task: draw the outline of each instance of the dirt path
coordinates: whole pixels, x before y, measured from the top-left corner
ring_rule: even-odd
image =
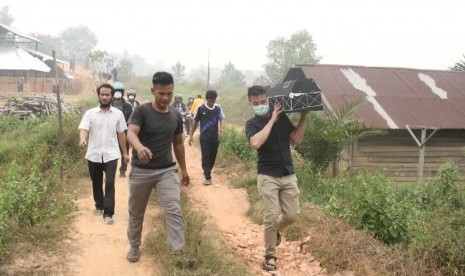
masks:
[[[116,206],[114,220],[114,225],[106,225],[101,218],[92,214],[93,206],[92,192],[88,192],[77,201],[78,211],[74,224],[73,247],[78,248],[71,256],[68,271],[74,275],[157,275],[156,263],[146,254],[142,254],[139,263],[129,263],[125,258],[128,245],[126,236],[127,214],[128,178],[122,178],[116,177]],[[191,177],[191,186],[185,191],[194,204],[201,207],[222,232],[224,237],[237,254],[247,262],[252,270],[256,271],[258,275],[263,275],[263,271],[259,270],[259,265],[263,258],[263,250],[262,227],[251,222],[245,215],[249,205],[245,189],[230,189],[227,174],[212,174],[213,186],[202,186],[203,177],[200,165],[200,155],[199,148],[186,145],[186,154],[188,171]],[[280,270],[274,275],[326,275],[324,271],[309,253],[302,253],[299,248],[300,242],[289,242],[284,240],[278,251],[278,263]],[[150,232],[150,222],[159,210],[156,206],[149,206],[145,218],[143,238]],[[90,190],[90,181],[84,179],[80,185],[82,189]]]
[[[128,217],[127,209],[128,187],[128,178],[119,178],[117,173],[115,188],[115,204],[114,225],[109,225],[105,224],[102,217],[93,215],[92,211],[94,210],[90,179],[82,179],[80,186],[81,190],[90,190],[85,195],[78,199],[77,204],[78,210],[74,223],[73,245],[78,250],[72,253],[70,258],[68,271],[73,275],[157,275],[157,271],[153,261],[147,254],[142,254],[140,261],[136,263],[131,263],[127,261],[125,257],[126,253],[129,248],[126,233]],[[154,206],[149,206],[145,215],[144,225],[150,225],[151,221],[158,212],[158,208]],[[144,227],[143,238],[149,233],[151,227]]]

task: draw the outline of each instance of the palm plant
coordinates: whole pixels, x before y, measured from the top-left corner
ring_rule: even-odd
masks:
[[[307,121],[307,126],[303,142],[295,150],[300,153],[305,159],[311,161],[313,171],[323,171],[327,169],[329,165],[337,160],[344,147],[351,144],[357,140],[365,137],[386,134],[383,130],[367,128],[363,122],[353,116],[363,102],[357,101],[339,107],[339,112],[326,113],[320,112],[311,112]]]

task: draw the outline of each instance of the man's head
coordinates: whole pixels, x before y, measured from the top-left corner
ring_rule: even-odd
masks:
[[[166,72],[158,72],[153,75],[152,82],[153,86],[151,90],[155,98],[155,104],[158,109],[163,110],[167,110],[173,96],[174,85],[174,81],[172,75]]]
[[[129,100],[134,100],[136,98],[136,94],[137,94],[135,90],[130,90],[127,92],[127,96]]]
[[[248,94],[249,104],[253,110],[256,115],[263,116],[267,115],[269,110],[269,105],[266,93],[266,91],[263,87],[258,85],[254,85],[248,89]]]
[[[124,96],[124,92],[125,90],[124,85],[120,82],[116,82],[112,84],[115,91],[114,98],[119,100],[120,99]]]
[[[217,97],[217,92],[214,90],[208,90],[205,95],[206,101],[207,106],[211,108],[213,107],[216,101]]]
[[[181,95],[180,94],[176,94],[175,97],[175,102],[178,103],[182,103],[183,99]]]
[[[115,93],[115,91],[112,85],[106,83],[101,85],[97,88],[97,94],[99,99],[100,107],[105,108],[106,108],[110,107],[112,98]]]

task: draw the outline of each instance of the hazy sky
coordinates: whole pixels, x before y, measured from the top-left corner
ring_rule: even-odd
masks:
[[[320,63],[331,64],[401,67],[425,69],[447,69],[463,58],[465,51],[465,35],[464,22],[465,0],[303,0],[237,0],[233,1],[209,0],[168,0],[164,1],[144,0],[0,0],[0,7],[9,6],[11,15],[16,19],[12,24],[18,31],[57,35],[67,27],[88,26],[99,38],[98,49],[120,53],[126,51],[131,55],[138,54],[151,63],[160,63],[169,68],[178,61],[185,65],[188,70],[207,64],[208,49],[210,49],[210,67],[223,68],[230,60],[238,70],[261,70],[266,62],[266,48],[269,42],[279,36],[289,38],[292,33],[305,29],[311,34],[317,46],[317,55],[324,57]]]

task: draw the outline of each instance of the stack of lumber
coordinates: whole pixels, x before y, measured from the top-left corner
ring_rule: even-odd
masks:
[[[8,116],[27,117],[38,117],[54,115],[58,114],[58,106],[57,99],[51,95],[43,94],[42,95],[30,96],[12,97],[7,99],[5,105],[2,107],[0,107],[0,115]],[[61,102],[62,110],[63,113],[79,113],[79,110],[75,107],[67,103]]]

